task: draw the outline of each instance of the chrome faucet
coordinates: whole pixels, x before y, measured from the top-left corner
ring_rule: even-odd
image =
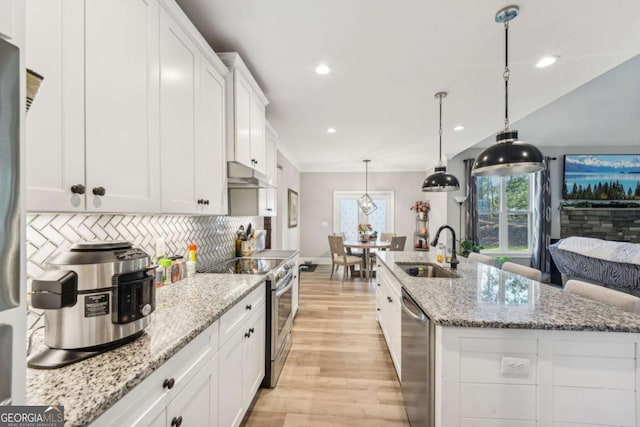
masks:
[[[452,238],[454,243],[452,247],[451,258],[450,265],[453,270],[457,269],[457,266],[459,263],[456,256],[456,249],[455,247],[456,237],[454,229],[448,225],[443,225],[437,230],[434,240],[430,243],[434,248],[438,243],[439,237],[442,230],[447,229],[451,232]],[[443,255],[446,261],[446,254]]]

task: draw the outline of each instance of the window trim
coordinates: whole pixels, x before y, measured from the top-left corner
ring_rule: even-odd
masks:
[[[508,210],[506,198],[506,180],[509,176],[500,176],[500,203],[498,215],[499,221],[499,248],[495,249],[481,249],[480,253],[489,255],[500,256],[507,256],[520,257],[532,255],[533,212],[533,208],[535,200],[534,193],[534,189],[535,183],[534,178],[534,174],[529,174],[529,210]],[[527,249],[518,251],[508,249],[508,218],[509,214],[518,214],[528,214],[528,235],[527,237],[528,245]],[[478,215],[481,213],[476,208]]]
[[[364,194],[363,190],[333,190],[333,214],[332,233],[340,233],[340,205],[339,201],[345,198],[355,197],[356,200]],[[388,232],[395,233],[395,220],[394,216],[395,208],[395,198],[393,190],[372,190],[367,193],[374,199],[378,196],[388,198],[387,209],[386,213],[388,225]]]

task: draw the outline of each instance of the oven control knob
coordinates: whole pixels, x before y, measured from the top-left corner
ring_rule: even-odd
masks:
[[[150,304],[146,304],[140,307],[140,312],[143,316],[147,316],[151,313],[152,309],[151,305]]]

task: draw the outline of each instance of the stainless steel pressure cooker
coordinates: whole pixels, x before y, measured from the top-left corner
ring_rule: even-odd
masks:
[[[145,327],[150,324],[150,314],[155,310],[155,290],[154,279],[148,272],[150,258],[144,251],[132,247],[131,243],[124,241],[84,241],[72,245],[69,249],[56,252],[46,260],[44,273],[33,281],[31,303],[34,308],[45,309],[45,344],[50,348],[28,360],[29,367],[46,368],[59,367],[100,353],[131,341],[141,335]]]

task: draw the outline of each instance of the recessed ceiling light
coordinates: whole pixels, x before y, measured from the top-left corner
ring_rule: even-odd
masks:
[[[535,64],[536,69],[537,68],[544,68],[552,65],[558,60],[558,56],[546,56],[542,58]]]
[[[326,131],[327,133],[332,134],[336,133],[338,131],[335,128],[331,127],[329,127]]]
[[[465,126],[463,125],[457,125],[452,129],[455,131],[461,131],[465,129]]]
[[[330,73],[331,72],[331,68],[326,64],[320,64],[315,68],[315,72],[320,75],[325,75]]]

